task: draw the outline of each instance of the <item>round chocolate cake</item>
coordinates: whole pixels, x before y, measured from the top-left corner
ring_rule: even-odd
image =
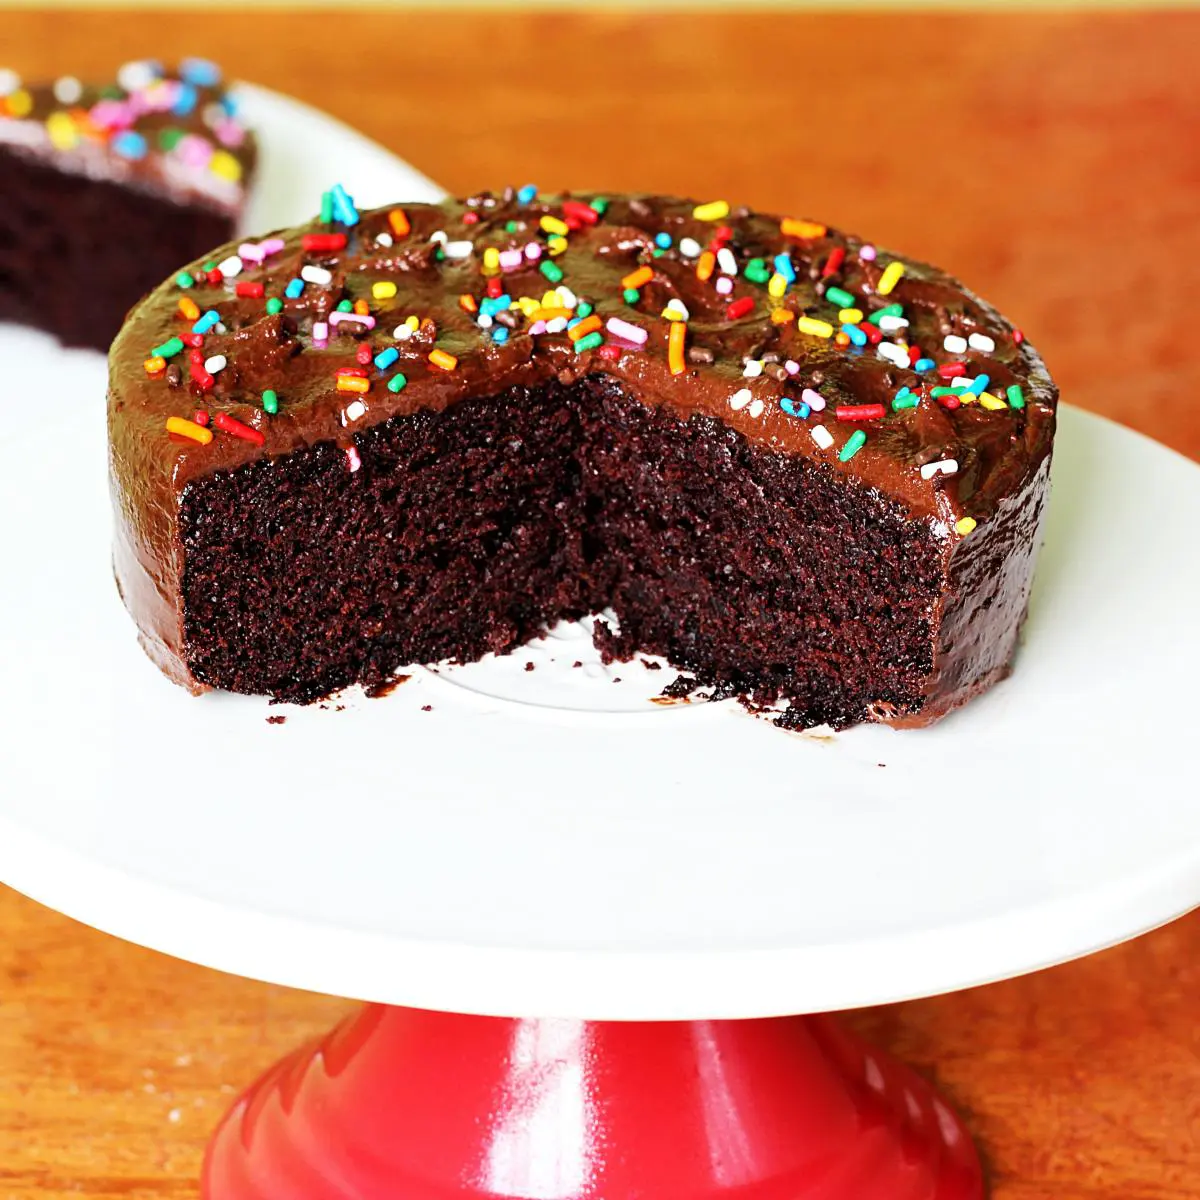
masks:
[[[333,188],[313,224],[216,251],[160,286],[133,311],[110,353],[109,420],[117,582],[150,656],[177,682],[308,702],[354,682],[381,684],[401,665],[510,651],[560,619],[610,611],[596,634],[605,655],[659,654],[717,695],[777,705],[783,725],[930,722],[1007,674],[1027,605],[1046,501],[1057,392],[1039,357],[1017,329],[951,277],[821,223],[657,196],[540,195],[534,188],[359,213],[342,187]]]

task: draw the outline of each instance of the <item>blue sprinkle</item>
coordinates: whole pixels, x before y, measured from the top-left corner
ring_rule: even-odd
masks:
[[[182,79],[189,83],[199,87],[214,87],[220,84],[222,76],[221,67],[209,60],[198,58],[185,58],[180,65],[179,73]]]
[[[219,102],[227,114],[232,117],[236,116],[240,110],[240,105],[236,98],[228,93],[221,95]]]
[[[115,135],[110,144],[114,152],[125,158],[136,160],[146,157],[147,151],[147,144],[145,138],[140,134],[132,130],[125,130]]]
[[[865,346],[867,342],[867,335],[859,328],[855,325],[843,324],[840,330],[845,333],[854,345],[860,347]]]
[[[220,314],[215,310],[208,310],[196,321],[192,328],[192,332],[198,334],[205,334],[220,321]]]
[[[912,368],[919,372],[924,372],[933,369],[936,365],[933,359],[924,357],[917,360]]]
[[[582,316],[576,316],[568,321],[566,329],[571,329],[582,321],[585,318]]]
[[[341,183],[336,183],[330,190],[330,196],[335,216],[343,225],[354,226],[359,222],[359,214],[352,200]]]
[[[495,343],[502,344],[508,340],[510,330],[506,327],[501,325],[493,327],[491,334],[492,339]]]
[[[399,351],[393,347],[388,347],[375,356],[374,361],[374,365],[381,370],[385,369],[395,362],[399,357]]]
[[[171,111],[178,116],[187,116],[193,112],[198,102],[198,93],[195,86],[186,82],[181,84]]]
[[[784,395],[779,400],[779,405],[782,411],[791,416],[806,420],[811,415],[811,410],[808,404],[802,400],[798,400],[793,397]]]
[[[537,197],[537,187],[531,184],[527,184],[519,189],[516,197],[519,204],[525,205],[530,203]]]
[[[975,377],[970,386],[970,390],[976,395],[980,395],[987,387],[990,382],[990,377],[984,373]]]
[[[511,297],[505,293],[499,297],[488,297],[483,300],[480,305],[480,314],[486,316],[493,316],[498,312],[506,310],[511,306]]]
[[[669,233],[663,231],[655,235],[655,244],[662,249],[668,249],[672,244],[672,239]]]
[[[780,275],[784,277],[789,284],[795,282],[796,278],[796,272],[789,255],[785,253],[780,253],[774,257],[774,263],[775,271]]]
[[[292,299],[296,299],[301,295],[304,289],[304,281],[298,278],[293,278],[287,285],[285,289],[285,297]]]

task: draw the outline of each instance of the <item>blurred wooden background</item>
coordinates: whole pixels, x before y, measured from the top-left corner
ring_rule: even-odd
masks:
[[[1190,323],[1200,252],[1200,12],[787,14],[397,11],[343,9],[294,15],[252,10],[11,11],[0,18],[0,60],[30,78],[66,73],[106,78],[127,57],[201,54],[220,60],[233,75],[291,93],[361,128],[455,192],[509,183],[670,191],[824,218],[952,270],[1011,315],[1043,352],[1068,401],[1106,415],[1200,458],[1200,358]],[[278,1056],[346,1011],[347,1003],[232,979],[102,937],[0,889],[0,1200],[192,1197],[204,1138],[233,1094]],[[995,1200],[1196,1200],[1200,1187],[1200,913],[1136,943],[1022,980],[862,1014],[853,1020],[937,1080],[968,1115],[991,1167]]]

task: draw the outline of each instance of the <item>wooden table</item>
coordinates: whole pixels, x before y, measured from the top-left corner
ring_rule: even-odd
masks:
[[[824,217],[954,270],[1019,321],[1044,353],[1066,397],[1200,457],[1200,360],[1186,315],[1200,258],[1200,14],[855,16],[581,13],[458,15],[372,11],[301,15],[285,26],[274,12],[5,13],[2,56],[23,75],[108,75],[124,56],[202,54],[221,59],[233,74],[297,95],[362,128],[456,192],[512,183],[673,191]],[[346,1003],[229,978],[111,940],[0,890],[0,1200],[193,1197],[201,1147],[220,1111],[262,1067],[346,1011]],[[1200,1180],[1200,913],[1132,944],[1025,979],[857,1015],[854,1022],[936,1079],[970,1118],[991,1168],[995,1200],[1194,1200]]]

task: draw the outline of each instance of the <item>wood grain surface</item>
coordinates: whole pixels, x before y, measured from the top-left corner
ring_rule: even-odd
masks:
[[[1189,315],[1200,248],[1200,13],[854,15],[571,13],[306,12],[294,17],[228,8],[210,11],[10,12],[0,15],[0,59],[27,76],[108,76],[124,58],[198,53],[220,59],[234,75],[293,94],[361,128],[455,192],[509,183],[670,191],[824,218],[952,270],[1009,313],[1041,349],[1068,399],[1200,457],[1200,359]],[[233,1093],[290,1047],[346,1012],[345,1002],[237,980],[109,939],[0,889],[0,1200],[192,1197],[204,1139]],[[1200,913],[1136,942],[1026,979],[855,1015],[854,1023],[930,1075],[967,1114],[990,1165],[995,1200],[1191,1200],[1200,1196]]]

